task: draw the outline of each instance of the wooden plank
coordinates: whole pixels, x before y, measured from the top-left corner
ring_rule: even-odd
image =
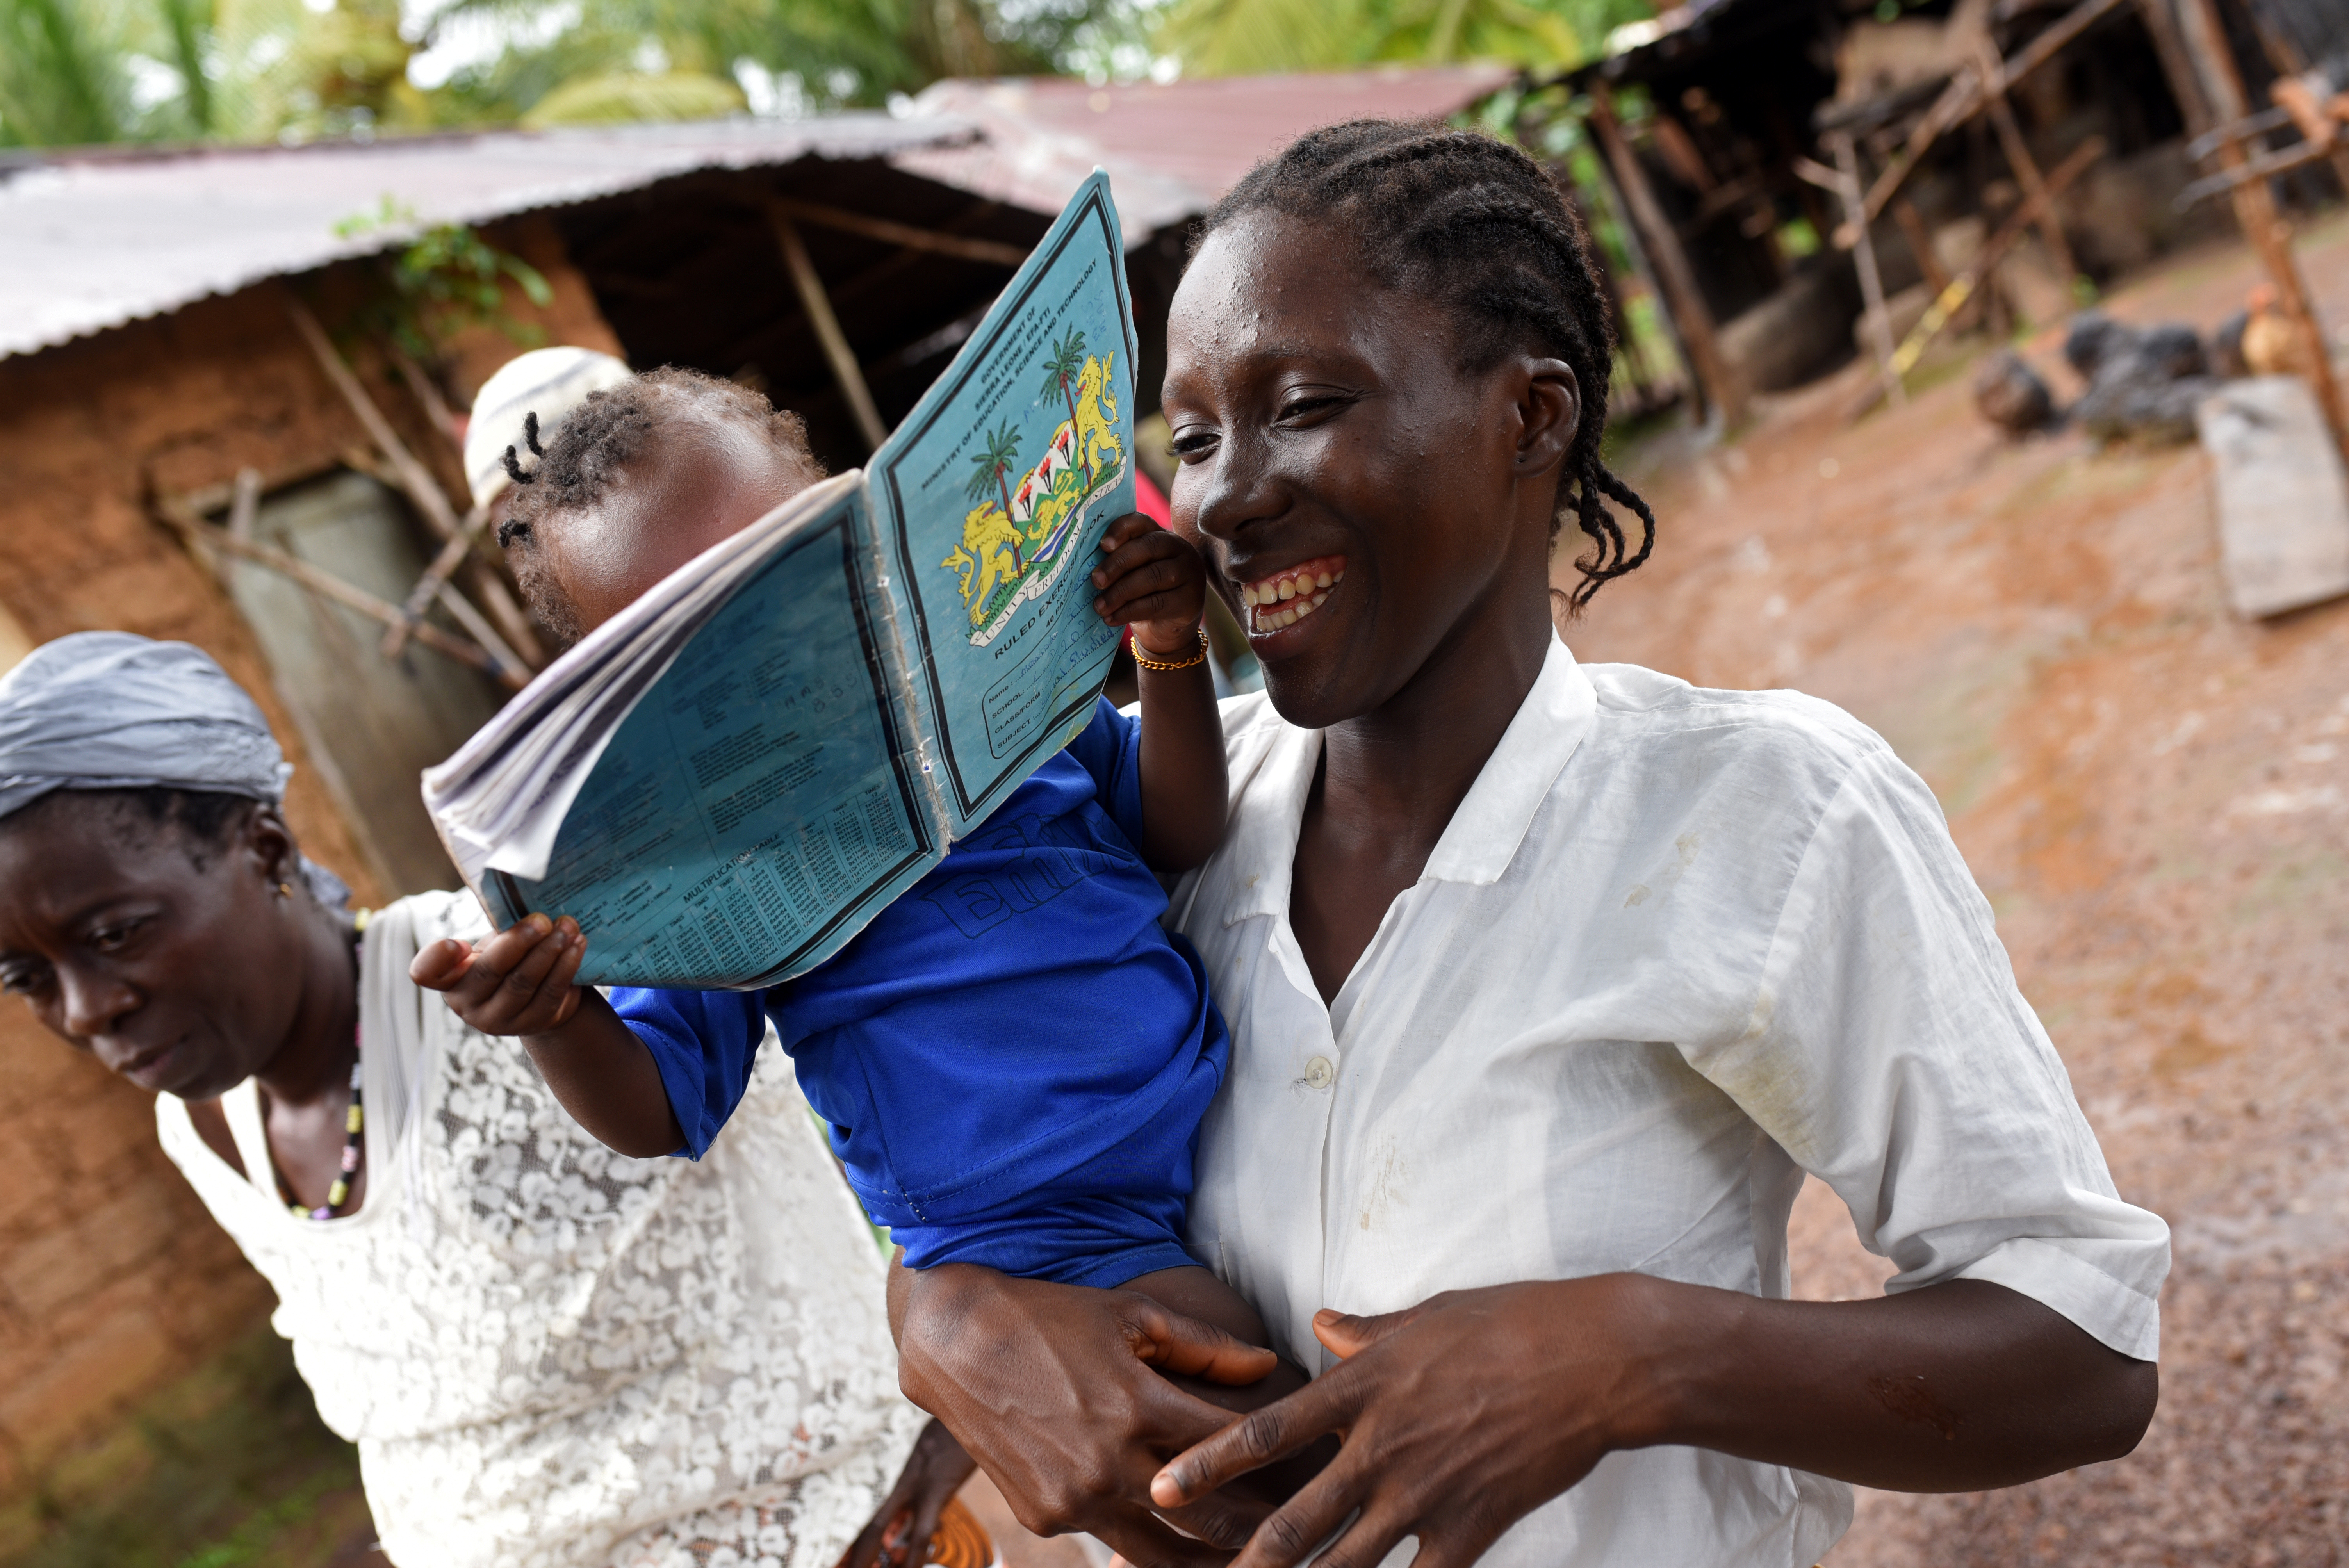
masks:
[[[769,210],[770,222],[792,279],[837,383],[870,449],[877,449],[887,436],[859,365],[833,311],[821,279],[781,198],[776,198]]]
[[[446,542],[460,536],[461,524],[440,484],[409,449],[334,346],[315,316],[297,296],[287,291],[283,296],[289,315],[332,385],[346,401],[389,466],[394,486],[407,495],[437,539]],[[526,616],[500,581],[485,578],[475,584],[506,630],[502,638],[466,597],[444,582],[437,596],[465,628],[508,661],[520,664],[508,641],[534,648],[537,641]]]
[[[1877,353],[1880,388],[1896,407],[1907,406],[1906,389],[1895,366],[1890,322],[1859,178],[1853,139],[1848,132],[1835,132],[1830,139],[1837,168],[1838,192],[1844,203],[1847,221],[1857,230],[1856,259],[1869,338]]]
[[[393,470],[398,486],[409,498],[437,538],[445,541],[458,532],[459,521],[445,494],[421,463],[412,455],[336,349],[313,314],[297,297],[287,292],[284,300],[289,315],[330,382],[350,407]]]
[[[918,250],[1015,269],[1027,260],[1028,249],[1009,243],[941,232],[828,205],[780,196],[771,198],[773,209],[800,222],[812,223]]]
[[[1588,121],[1599,137],[1632,227],[1655,268],[1663,304],[1673,322],[1690,363],[1689,367],[1702,400],[1724,425],[1733,425],[1743,418],[1745,394],[1722,356],[1713,322],[1678,237],[1661,209],[1615,113],[1611,94],[1604,86],[1593,84]]]
[[[2310,386],[2296,377],[2269,377],[2230,382],[2200,406],[2196,415],[2200,441],[2209,457],[2228,593],[2232,608],[2248,619],[2272,615],[2349,593],[2349,481]]]
[[[2310,349],[2310,381],[2318,407],[2340,452],[2349,456],[2349,418],[2332,366],[2330,344],[2314,312],[2292,250],[2290,227],[2279,218],[2268,181],[2255,179],[2238,184],[2231,193],[2239,225],[2261,257],[2284,315],[2302,335]],[[2212,0],[2180,0],[2180,20],[2217,119],[2227,125],[2247,119],[2249,108],[2242,82]],[[2223,141],[2218,155],[2223,168],[2235,170],[2251,160],[2241,141],[2230,138]]]
[[[1941,291],[1893,356],[1892,367],[1896,376],[1905,377],[1936,336],[1958,313],[2037,217],[2040,208],[2058,197],[2106,149],[2102,138],[2093,136],[2050,174],[2039,197],[2023,201],[1989,239],[1963,272]],[[1880,387],[1871,387],[1846,413],[1847,420],[1857,420],[1874,408],[1880,395]]]
[[[277,549],[233,535],[228,530],[203,522],[181,498],[157,496],[153,513],[194,546],[254,562],[294,580],[311,592],[389,625],[400,621],[400,609]],[[413,628],[415,641],[488,674],[515,691],[528,683],[528,670],[502,663],[483,647],[423,622]]]
[[[2002,151],[2025,197],[2044,197],[2045,179],[2020,129],[1994,61],[1986,61],[1984,75],[1990,85],[1986,108]],[[2035,225],[2060,274],[2068,288],[2078,276],[2078,268],[2053,202],[2043,201]]]
[[[2213,119],[2168,0],[2137,0],[2141,18],[2154,45],[2169,88],[2190,137],[2199,138],[2209,132]]]
[[[2085,0],[2014,56],[1991,68],[1987,76],[1982,67],[1964,67],[1925,115],[1901,150],[1892,159],[1868,192],[1865,204],[1868,221],[1874,220],[1939,137],[1972,117],[1988,103],[1990,88],[2002,92],[2052,59],[2058,51],[2117,6],[2124,0]],[[1837,230],[1837,244],[1848,249],[1854,239],[1848,224]]]
[[[1937,296],[1954,280],[1941,263],[1928,225],[1914,203],[1905,197],[1898,197],[1889,205],[1895,220],[1916,259],[1926,282]]]

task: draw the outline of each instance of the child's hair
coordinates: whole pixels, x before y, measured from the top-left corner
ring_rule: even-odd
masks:
[[[685,368],[665,366],[595,393],[564,419],[547,448],[539,447],[536,415],[526,417],[524,442],[539,460],[529,469],[515,447],[506,449],[504,465],[515,483],[515,500],[498,531],[498,543],[511,550],[516,578],[541,621],[565,643],[578,636],[577,616],[535,547],[547,520],[594,506],[661,436],[690,422],[731,422],[767,440],[808,485],[823,478],[823,467],[809,449],[804,424],[799,414],[773,407],[762,395],[734,382]]]
[[[1380,281],[1444,305],[1454,319],[1464,372],[1486,370],[1513,351],[1530,349],[1565,360],[1573,369],[1582,398],[1581,418],[1560,481],[1552,540],[1570,511],[1594,547],[1578,564],[1584,580],[1566,597],[1578,612],[1603,584],[1645,562],[1654,544],[1655,520],[1647,503],[1600,460],[1613,344],[1609,310],[1591,266],[1587,237],[1553,182],[1526,154],[1489,136],[1435,124],[1361,119],[1309,132],[1250,171],[1207,215],[1193,239],[1193,254],[1213,232],[1257,210],[1328,221],[1328,232],[1348,236]],[[1645,535],[1634,552],[1601,498],[1609,498],[1640,518]]]

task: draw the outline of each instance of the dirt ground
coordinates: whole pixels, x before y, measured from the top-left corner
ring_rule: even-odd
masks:
[[[1605,593],[1568,639],[1583,660],[1632,660],[1716,687],[1794,686],[1840,704],[1882,732],[1934,788],[2126,1195],[2169,1220],[2177,1255],[2166,1296],[2161,1409],[2137,1455],[2002,1493],[1931,1498],[1868,1494],[1827,1568],[1967,1568],[1978,1564],[2338,1564],[2349,1563],[2349,1421],[2342,1377],[2349,1339],[2349,601],[2247,625],[2224,607],[2206,460],[2198,448],[2097,451],[2078,434],[2005,441],[1972,411],[1968,361],[1909,403],[1847,428],[1837,415],[1865,370],[1778,402],[1733,441],[1702,452],[1679,437],[1631,450],[1622,464],[1663,520],[1655,561]],[[2215,325],[2257,279],[2249,253],[2230,245],[2190,253],[2117,291],[2106,306],[2120,319]],[[1796,1292],[1820,1299],[1874,1294],[1889,1268],[1858,1249],[1843,1209],[1814,1181],[1796,1213]],[[2300,251],[2324,316],[2349,348],[2349,220],[2312,228]],[[2021,346],[2061,397],[2077,395],[2054,328]]]

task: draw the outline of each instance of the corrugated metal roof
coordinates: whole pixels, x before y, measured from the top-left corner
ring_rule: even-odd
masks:
[[[742,120],[531,133],[505,132],[312,146],[156,153],[67,154],[23,167],[0,186],[0,356],[27,353],[255,283],[384,248],[385,232],[340,239],[333,230],[342,220],[379,212],[387,197],[425,222],[481,222],[526,211],[607,196],[699,170],[776,166],[806,158],[864,159],[968,139],[971,128],[945,116],[905,120],[874,113],[787,121]]]
[[[900,152],[891,161],[906,170],[1036,211],[1055,212],[1095,165],[1107,169],[1130,244],[1207,209],[1258,160],[1307,129],[1360,117],[1417,118],[1448,116],[1495,90],[1517,74],[1506,66],[1479,65],[1190,80],[1092,88],[1081,80],[1048,77],[988,81],[956,79],[935,84],[916,100],[916,117],[945,117],[975,124],[985,133],[980,140]]]

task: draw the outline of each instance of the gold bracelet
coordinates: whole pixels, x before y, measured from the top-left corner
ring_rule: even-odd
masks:
[[[1160,658],[1150,654],[1141,643],[1138,634],[1133,639],[1132,649],[1138,668],[1155,672],[1176,671],[1197,666],[1207,659],[1209,645],[1208,635],[1203,624],[1197,628],[1197,650],[1189,656],[1179,660]]]

